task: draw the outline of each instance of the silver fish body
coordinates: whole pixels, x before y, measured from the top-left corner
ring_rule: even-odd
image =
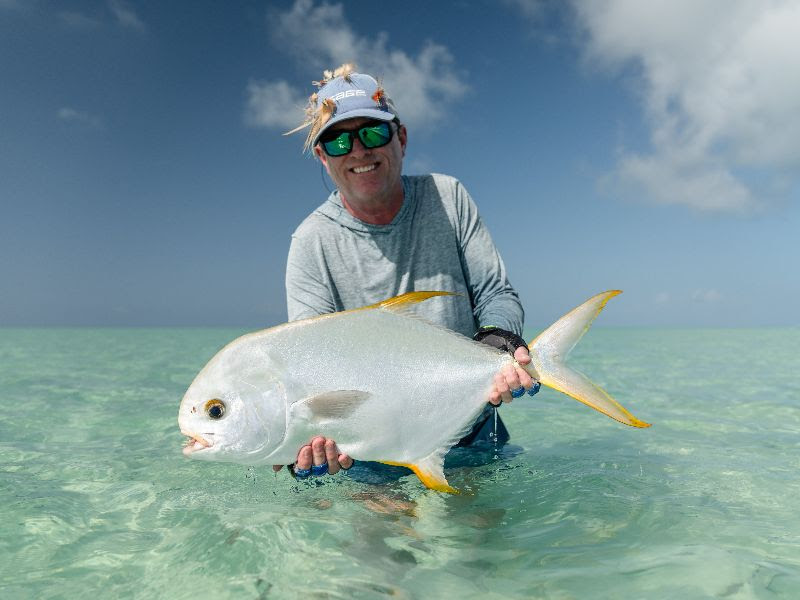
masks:
[[[340,450],[356,459],[406,465],[413,469],[428,487],[452,492],[441,469],[445,453],[465,434],[484,407],[496,373],[514,360],[510,355],[405,313],[407,305],[444,292],[413,292],[373,306],[298,321],[243,336],[223,348],[198,375],[185,394],[179,412],[179,426],[190,442],[183,452],[193,458],[234,462],[249,465],[293,463],[298,449],[316,434],[335,439]],[[558,334],[540,344],[551,353],[541,358],[532,347],[532,364],[526,367],[533,377],[570,394],[562,373],[572,374],[555,354],[559,354]],[[601,407],[593,406],[624,422],[628,411],[620,418]],[[544,366],[549,373],[539,374],[536,365]],[[562,377],[547,379],[550,373],[560,372]],[[635,420],[627,424],[647,425]]]

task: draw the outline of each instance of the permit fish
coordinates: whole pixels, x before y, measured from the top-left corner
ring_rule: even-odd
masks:
[[[413,316],[408,307],[436,296],[448,296],[451,292],[415,291],[367,307],[312,317],[244,335],[221,349],[198,374],[182,398],[178,419],[181,433],[188,438],[183,453],[194,459],[230,462],[252,466],[294,463],[298,449],[317,434],[335,440],[340,450],[357,460],[376,461],[409,467],[427,488],[454,493],[443,472],[444,456],[469,430],[484,407],[496,373],[505,365],[516,361],[509,354]],[[613,290],[598,294],[563,316],[530,343],[531,363],[522,367],[535,379],[631,427],[648,427],[582,374],[566,366],[565,359],[608,301],[621,292]]]

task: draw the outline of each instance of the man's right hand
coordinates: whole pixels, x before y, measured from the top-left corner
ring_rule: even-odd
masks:
[[[319,466],[327,463],[328,467],[327,472],[331,474],[337,474],[341,469],[348,470],[353,464],[354,460],[347,455],[339,452],[338,448],[334,440],[325,438],[321,436],[316,436],[311,440],[309,444],[302,446],[298,452],[294,467],[296,471],[304,471],[309,470],[314,466]],[[272,469],[276,472],[281,470],[284,465],[274,465]]]
[[[493,326],[486,326],[480,328],[472,338],[476,341],[489,345],[512,355],[515,360],[515,365],[506,365],[495,377],[494,384],[489,394],[488,402],[496,406],[502,402],[510,403],[514,397],[518,397],[522,393],[527,392],[531,395],[535,394],[539,388],[536,383],[523,367],[531,362],[528,346],[522,337],[512,332]]]
[[[520,365],[530,364],[531,360],[527,347],[520,346],[515,350],[514,355],[517,365],[510,364],[503,367],[501,371],[495,375],[494,384],[490,392],[488,402],[496,406],[502,403],[510,403],[513,399],[511,391],[516,389],[523,388],[529,393],[534,389],[533,394],[539,388],[533,389],[536,383],[531,377]]]

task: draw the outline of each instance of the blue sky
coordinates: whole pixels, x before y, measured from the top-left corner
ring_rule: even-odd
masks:
[[[285,321],[284,267],[291,232],[328,194],[317,160],[301,154],[303,135],[280,135],[300,121],[301,107],[323,70],[350,60],[381,78],[410,130],[405,173],[441,172],[460,177],[477,202],[523,299],[529,328],[544,326],[594,293],[615,287],[626,291],[610,305],[597,325],[720,326],[798,325],[800,208],[800,79],[800,6],[795,2],[646,2],[615,0],[561,3],[526,1],[362,3],[280,2],[0,1],[0,325],[225,325],[259,328]]]

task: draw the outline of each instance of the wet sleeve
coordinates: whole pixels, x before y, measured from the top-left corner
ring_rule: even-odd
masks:
[[[332,284],[329,275],[324,268],[324,258],[322,254],[321,246],[308,238],[295,233],[292,237],[287,262],[285,286],[286,286],[288,321],[292,321],[313,316],[335,312]]]
[[[518,294],[509,282],[505,266],[487,228],[481,218],[474,202],[463,186],[459,183],[456,190],[456,203],[459,221],[459,237],[462,266],[470,293],[474,313],[479,326],[495,326],[522,335],[524,320],[524,312]]]

